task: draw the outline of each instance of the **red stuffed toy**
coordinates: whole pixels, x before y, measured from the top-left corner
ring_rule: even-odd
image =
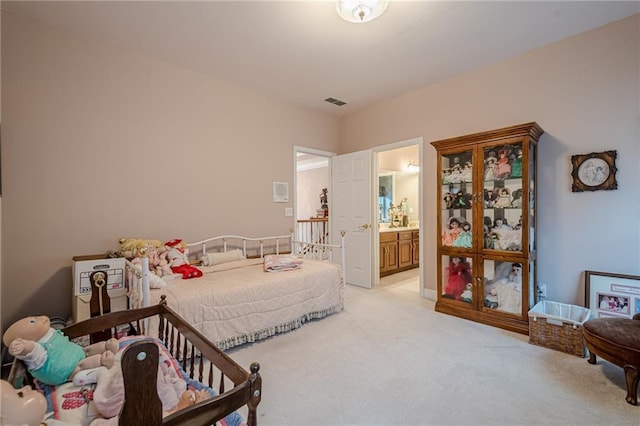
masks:
[[[181,239],[174,239],[165,243],[168,252],[167,259],[173,273],[181,274],[183,279],[195,278],[203,275],[202,271],[190,264],[188,258],[186,246]]]

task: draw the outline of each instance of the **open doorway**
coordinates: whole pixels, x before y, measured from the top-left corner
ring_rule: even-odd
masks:
[[[295,168],[296,172],[294,182],[295,193],[294,222],[294,232],[297,240],[319,243],[330,243],[329,210],[331,203],[331,193],[330,189],[331,175],[330,158],[334,155],[333,153],[295,146],[294,148]]]
[[[377,274],[375,286],[390,285],[422,295],[423,279],[420,255],[422,216],[422,169],[419,162],[422,157],[422,139],[420,138],[379,147],[374,150],[374,179],[377,179],[378,191],[376,218],[377,226],[377,243],[373,243],[377,251]]]

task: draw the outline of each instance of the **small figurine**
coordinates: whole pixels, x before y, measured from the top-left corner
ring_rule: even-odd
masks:
[[[447,268],[448,273],[447,282],[444,292],[444,297],[460,300],[462,293],[465,291],[466,285],[473,282],[473,278],[470,265],[463,257],[458,257],[452,256],[448,267]]]
[[[455,197],[452,193],[448,192],[444,195],[443,199],[446,209],[453,209],[456,201]]]
[[[471,226],[469,222],[464,222],[462,225],[462,230],[456,239],[454,240],[453,245],[455,247],[468,248],[472,248],[472,241]]]
[[[511,198],[509,189],[505,187],[498,189],[498,197],[496,201],[494,202],[493,207],[496,208],[506,208],[511,207]]]
[[[466,209],[471,208],[471,198],[472,198],[471,194],[465,193],[464,194],[461,190],[455,194],[455,197],[454,208],[462,209]]]
[[[511,206],[514,208],[521,208],[522,206],[522,189],[518,189],[512,192],[512,197]]]
[[[472,302],[472,296],[473,294],[472,289],[473,287],[471,283],[467,283],[465,286],[465,290],[461,293],[460,300],[465,302],[470,303]]]
[[[485,208],[492,208],[494,207],[494,203],[498,196],[496,192],[495,192],[491,189],[484,189],[484,202]]]
[[[485,176],[484,181],[494,181],[497,177],[495,173],[495,166],[497,162],[495,151],[489,151],[488,156],[485,160]]]
[[[518,149],[518,151],[517,155],[513,161],[511,165],[511,177],[515,178],[519,178],[522,177],[522,165],[523,153],[522,149]]]
[[[321,193],[320,195],[321,209],[327,210],[328,208],[328,190],[327,188],[323,188]]]
[[[454,217],[449,220],[448,229],[443,230],[442,237],[442,246],[452,246],[454,242],[461,232],[462,230],[460,227],[460,221]]]
[[[461,173],[461,181],[464,182],[472,182],[472,166],[471,162],[467,161],[464,166]]]
[[[494,171],[495,177],[499,179],[503,179],[508,178],[511,174],[511,166],[509,163],[508,153],[506,149],[504,149],[499,151],[499,157],[494,165]]]

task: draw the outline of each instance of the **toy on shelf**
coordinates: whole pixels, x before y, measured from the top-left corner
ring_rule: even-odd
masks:
[[[494,171],[495,177],[499,179],[503,179],[508,178],[511,174],[511,166],[509,162],[508,153],[507,149],[503,149],[499,151],[499,157],[496,162],[494,166]]]
[[[464,222],[462,225],[462,230],[456,239],[454,240],[453,245],[455,247],[468,248],[472,248],[472,241],[471,224],[468,222]]]
[[[498,196],[497,200],[493,203],[493,208],[507,208],[511,207],[511,197],[509,189],[505,187],[498,189]]]
[[[459,300],[467,285],[473,283],[473,277],[471,271],[471,266],[464,257],[451,256],[449,264],[447,268],[448,275],[447,279],[447,283],[444,290],[444,297]]]
[[[442,232],[442,246],[452,246],[454,242],[462,231],[460,227],[460,220],[454,217],[449,220],[448,228]]]

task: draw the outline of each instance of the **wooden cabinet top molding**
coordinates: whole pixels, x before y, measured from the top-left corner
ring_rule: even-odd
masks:
[[[497,141],[502,139],[528,136],[537,142],[544,131],[536,122],[532,122],[523,124],[477,133],[451,138],[430,142],[437,149],[441,149],[445,147],[452,147],[456,145],[463,145],[480,142],[484,142]]]

